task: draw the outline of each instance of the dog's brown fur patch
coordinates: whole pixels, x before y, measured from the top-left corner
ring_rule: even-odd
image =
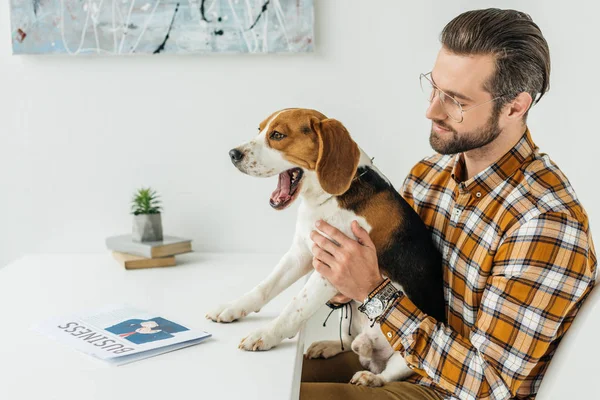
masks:
[[[373,189],[359,180],[354,183],[351,190],[336,198],[340,208],[351,209],[358,215],[364,217],[372,228],[369,234],[378,251],[382,251],[392,244],[394,234],[403,222],[403,215],[400,207],[396,200],[392,197],[392,193],[387,191],[377,193],[373,193]]]
[[[271,123],[269,127],[269,132],[266,132],[266,140],[268,146],[281,152],[286,159],[290,162],[313,171],[316,167],[318,155],[318,137],[311,127],[314,120],[321,121],[327,117],[315,110],[303,109],[285,109],[272,114],[259,125],[261,132],[276,114],[281,113]],[[288,136],[282,140],[274,140],[269,137],[275,131]]]
[[[317,162],[316,169],[317,177],[321,186],[326,192],[335,195],[343,194],[350,186],[360,158],[360,151],[357,144],[353,141],[345,127],[338,121],[334,119],[327,119],[313,125],[319,141]]]

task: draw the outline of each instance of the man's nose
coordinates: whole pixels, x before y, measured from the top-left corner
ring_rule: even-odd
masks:
[[[231,160],[234,164],[237,163],[243,159],[244,154],[237,149],[233,149],[229,151],[229,155],[231,159]]]
[[[426,118],[433,120],[445,120],[448,116],[443,107],[441,103],[438,94],[431,101],[429,106],[426,111]]]

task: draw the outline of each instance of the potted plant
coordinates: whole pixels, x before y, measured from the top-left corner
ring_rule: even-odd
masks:
[[[133,226],[132,233],[132,240],[137,242],[154,241],[159,241],[163,240],[161,213],[161,205],[155,190],[148,188],[141,188],[135,192],[132,201]]]

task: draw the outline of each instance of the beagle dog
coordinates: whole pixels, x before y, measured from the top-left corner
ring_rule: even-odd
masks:
[[[349,133],[341,123],[314,110],[295,108],[277,111],[260,123],[258,137],[233,149],[229,153],[232,162],[242,173],[263,178],[278,175],[277,189],[270,195],[270,205],[278,211],[289,207],[299,196],[302,200],[299,206],[295,233],[291,246],[268,276],[254,288],[236,300],[213,309],[205,317],[216,322],[230,322],[241,318],[252,312],[257,312],[268,302],[300,278],[313,271],[300,293],[287,305],[280,315],[265,326],[244,338],[239,345],[241,349],[253,351],[270,349],[286,338],[293,338],[308,319],[324,304],[339,293],[328,281],[313,269],[312,240],[310,236],[317,220],[323,219],[350,237],[354,237],[350,226],[354,219],[367,231],[376,247],[380,270],[424,312],[440,321],[445,320],[441,255],[434,245],[429,232],[418,215],[394,188],[390,182],[373,164],[371,159],[352,139]],[[314,342],[307,351],[307,357],[331,357],[343,351],[353,350],[359,354],[362,365],[369,370],[358,372],[351,382],[363,385],[378,386],[387,382],[405,378],[412,373],[399,352],[394,352],[377,324],[372,324],[366,315],[357,311],[358,303],[351,300],[352,312],[355,316],[343,330],[342,347],[339,341]]]

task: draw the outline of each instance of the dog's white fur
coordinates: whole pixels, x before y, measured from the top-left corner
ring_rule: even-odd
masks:
[[[299,207],[295,233],[291,246],[268,277],[251,290],[236,300],[219,306],[207,314],[207,318],[217,322],[230,322],[241,318],[252,312],[257,312],[272,299],[297,280],[311,271],[313,258],[310,232],[316,230],[315,221],[323,219],[350,237],[354,237],[350,227],[354,219],[368,232],[372,229],[364,218],[348,210],[340,208],[335,201],[328,201],[331,195],[323,190],[314,171],[305,169],[298,195],[303,199]],[[348,326],[342,329],[344,348],[348,351],[351,347],[360,357],[361,364],[369,370],[357,372],[350,383],[372,386],[380,386],[387,382],[404,379],[413,373],[399,353],[394,351],[382,333],[378,323],[371,327],[368,318],[357,310],[358,303],[351,301],[353,317],[351,330],[356,337],[353,343],[348,335]],[[300,293],[289,303],[279,316],[264,327],[251,333],[241,341],[239,348],[253,351],[270,349],[286,338],[293,338],[308,319],[323,305],[338,293],[337,289],[314,270]],[[244,153],[244,157],[237,167],[243,172],[253,176],[264,177],[274,176],[296,166],[285,159],[280,152],[266,145],[266,135],[273,120],[285,110],[274,115],[257,137],[237,148]],[[314,342],[307,351],[308,358],[331,357],[342,352],[339,341]],[[367,154],[362,149],[358,166],[368,165],[389,182],[373,164]],[[395,282],[397,288],[401,286]]]

